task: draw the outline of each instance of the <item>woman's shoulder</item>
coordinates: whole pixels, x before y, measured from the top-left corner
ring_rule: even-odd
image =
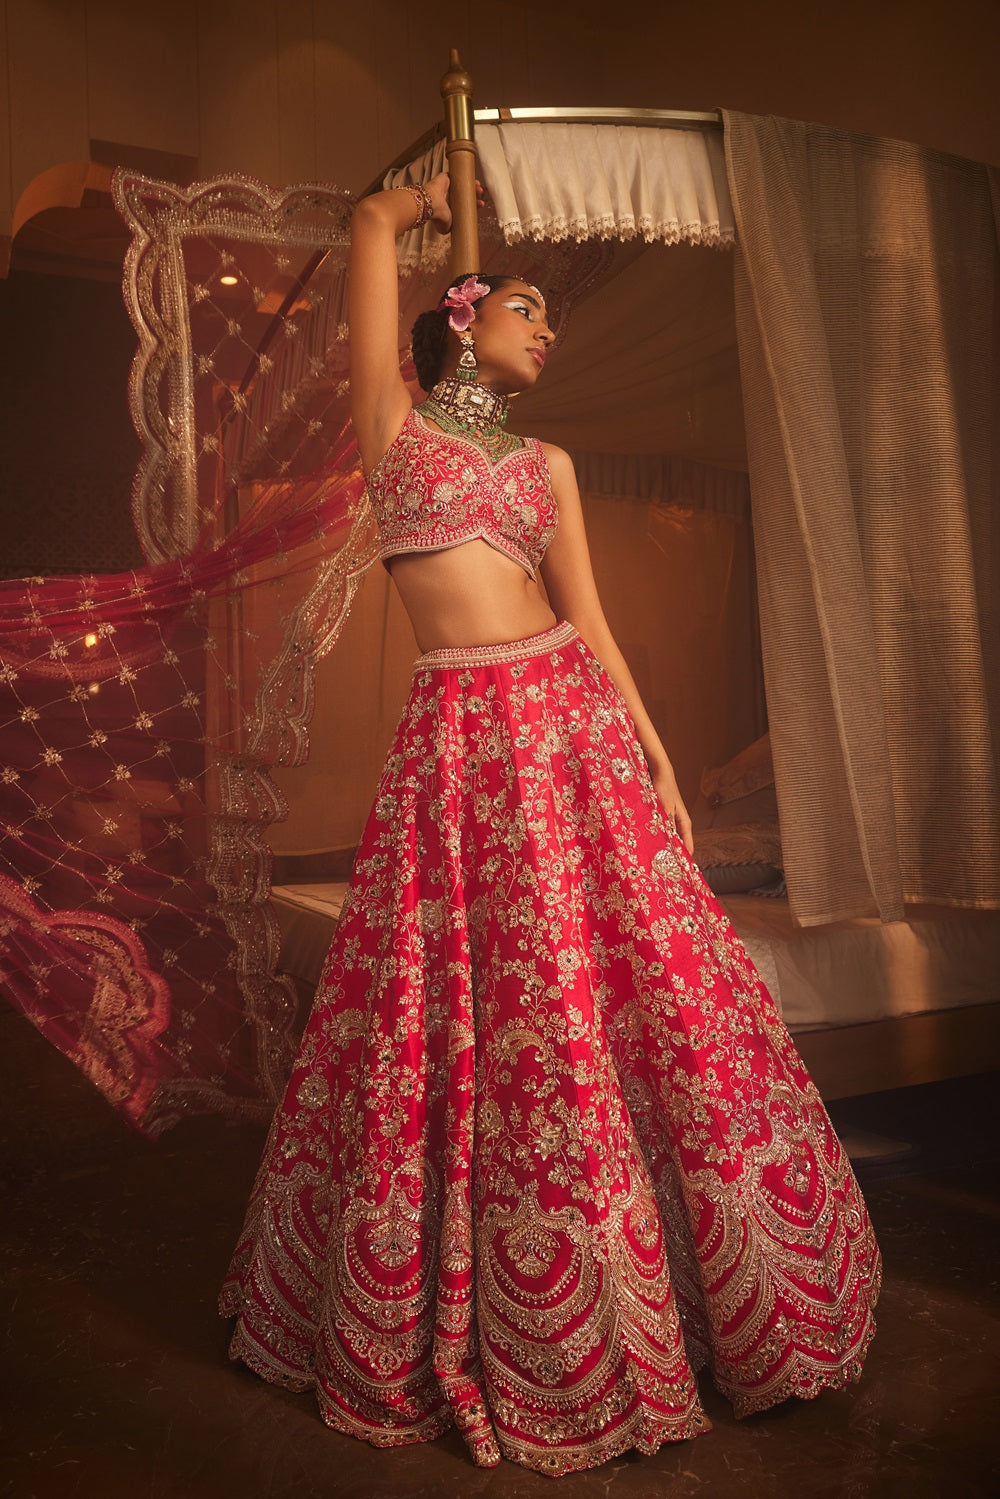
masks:
[[[571,479],[575,480],[575,470],[572,458],[566,450],[555,444],[545,441],[537,440],[539,449],[543,454],[548,465],[554,483]]]

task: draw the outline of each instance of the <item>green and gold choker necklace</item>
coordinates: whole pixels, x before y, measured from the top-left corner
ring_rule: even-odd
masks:
[[[509,407],[509,398],[473,380],[456,375],[437,382],[426,399],[418,408],[421,415],[430,419],[446,433],[471,438],[494,460],[523,446],[523,439],[504,430]]]

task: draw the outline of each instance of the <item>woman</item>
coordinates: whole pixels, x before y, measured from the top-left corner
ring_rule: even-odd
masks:
[[[691,827],[668,759],[603,616],[592,575],[572,463],[559,449],[505,433],[506,396],[538,380],[553,340],[540,292],[518,280],[462,278],[414,329],[414,354],[428,399],[415,408],[398,370],[395,238],[418,221],[450,228],[447,175],[420,189],[389,190],[362,201],[355,213],[350,270],[353,416],[383,550],[423,652],[355,863],[353,879],[288,1091],[274,1123],[221,1305],[239,1316],[232,1352],[270,1380],[316,1389],[327,1422],[381,1446],[432,1438],[455,1423],[480,1466],[506,1457],[554,1475],[707,1430],[693,1374],[705,1365],[740,1415],[857,1378],[872,1329],[880,1262],[864,1203],[820,1101],[765,989],[691,860]]]

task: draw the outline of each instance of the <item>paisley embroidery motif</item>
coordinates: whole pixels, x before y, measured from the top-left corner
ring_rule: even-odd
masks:
[[[564,625],[530,641],[421,659],[376,799],[295,1071],[275,1120],[221,1305],[239,1317],[231,1351],[270,1380],[316,1391],[327,1423],[381,1446],[428,1439],[456,1424],[479,1465],[507,1457],[549,1475],[595,1465],[633,1446],[644,1452],[707,1429],[694,1375],[705,1364],[740,1414],[857,1379],[871,1333],[881,1265],[866,1210],[846,1157],[770,997],[682,844],[666,825],[620,694],[574,631]]]

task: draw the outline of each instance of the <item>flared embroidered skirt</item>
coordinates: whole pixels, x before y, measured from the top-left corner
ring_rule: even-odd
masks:
[[[520,643],[422,656],[357,856],[351,885],[287,1093],[277,1112],[221,1305],[239,1316],[231,1352],[269,1380],[316,1391],[327,1423],[380,1446],[429,1439],[456,1423],[481,1465],[505,1456],[551,1475],[594,1465],[633,1446],[645,1451],[707,1429],[693,1372],[705,1365],[740,1415],[857,1378],[871,1332],[881,1264],[867,1212],[847,1160],[774,1005],[707,886],[663,817],[620,693],[570,625]]]

